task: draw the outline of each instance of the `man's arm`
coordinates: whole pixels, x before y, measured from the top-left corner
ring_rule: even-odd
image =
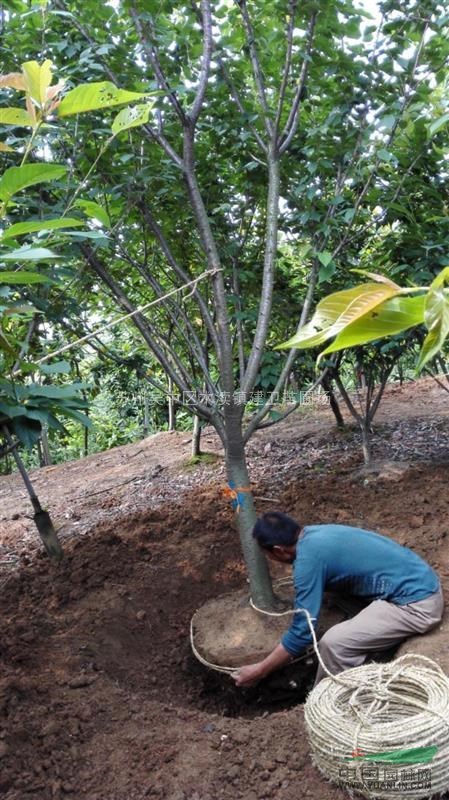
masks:
[[[282,667],[300,655],[310,644],[312,640],[308,621],[305,615],[299,612],[295,614],[291,626],[283,636],[281,641],[267,657],[260,662],[239,668],[233,675],[237,686],[244,687],[253,685],[273,671]],[[304,554],[300,549],[295,566],[294,578],[296,591],[295,608],[306,608],[314,621],[315,627],[319,615],[325,582],[325,566],[322,560],[317,560],[312,551],[312,556]]]
[[[278,644],[275,648],[266,658],[259,662],[254,664],[241,667],[231,675],[238,687],[248,687],[253,685],[270,674],[270,673],[292,661],[294,657],[288,652],[282,644]]]

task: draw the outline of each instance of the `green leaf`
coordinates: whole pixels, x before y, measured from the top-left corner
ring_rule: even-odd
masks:
[[[318,253],[318,258],[320,262],[324,267],[328,266],[332,259],[332,255],[333,254],[328,251],[324,251],[320,253]]]
[[[46,261],[61,258],[61,256],[55,253],[51,249],[40,247],[33,247],[29,245],[25,245],[12,251],[0,252],[0,262],[15,261],[40,261],[44,260]]]
[[[60,414],[76,421],[88,428],[92,428],[92,422],[89,417],[83,414],[75,409],[64,406],[59,406],[58,410]]]
[[[10,355],[14,355],[15,351],[14,351],[5,335],[0,331],[0,350],[2,350],[5,352],[9,353]]]
[[[41,424],[38,420],[27,419],[24,415],[13,419],[11,425],[13,432],[24,446],[28,449],[32,449],[41,436],[42,428]]]
[[[111,220],[106,210],[100,205],[97,202],[89,200],[80,199],[75,202],[75,206],[83,210],[88,217],[96,219],[100,222],[107,228],[111,228]]]
[[[46,59],[41,66],[37,61],[26,62],[22,64],[22,69],[25,80],[26,88],[27,92],[35,103],[41,108],[44,106],[47,96],[47,90],[51,83],[52,77],[52,62]]]
[[[8,238],[14,238],[29,233],[66,228],[82,226],[85,221],[73,218],[57,218],[59,219],[39,220],[27,222],[16,223],[12,225],[2,233],[1,240],[4,240]]]
[[[15,125],[25,127],[34,127],[36,123],[32,116],[24,109],[11,107],[0,109],[0,124],[9,125]]]
[[[148,122],[149,115],[153,107],[154,103],[147,103],[123,109],[118,113],[113,122],[111,128],[114,135],[116,135],[130,128],[139,126]]]
[[[409,297],[393,297],[354,322],[348,325],[320,355],[320,359],[325,355],[344,349],[360,345],[402,332],[413,326],[423,323],[424,319],[424,313],[425,295]]]
[[[22,271],[0,271],[0,284],[4,283],[12,285],[31,285],[41,283],[49,283],[53,281],[51,279],[39,273]]]
[[[87,388],[87,385],[82,383],[77,383],[61,386],[31,384],[27,387],[28,395],[34,397],[43,397],[53,399],[59,399],[72,398],[77,399],[77,392],[84,388]]]
[[[140,100],[148,96],[153,93],[141,93],[120,89],[111,82],[107,81],[82,84],[76,87],[66,94],[59,105],[58,110],[58,115],[62,117],[93,110],[111,107],[116,105],[125,104]]]
[[[397,290],[387,285],[372,283],[367,283],[352,288],[334,293],[320,301],[310,322],[299,330],[292,338],[278,346],[274,349],[288,349],[293,348],[304,349],[318,346],[328,339],[335,336],[348,325],[363,316],[389,298],[397,294]]]
[[[318,282],[320,284],[324,282],[328,281],[332,278],[336,271],[337,267],[334,262],[330,261],[327,265],[322,267],[319,271]]]
[[[39,368],[41,372],[47,375],[50,374],[62,374],[69,373],[71,369],[70,363],[66,361],[60,361],[52,364],[42,364]]]
[[[391,162],[394,158],[393,154],[388,151],[382,148],[377,151],[377,157],[382,161],[387,162]]]
[[[21,190],[30,186],[47,181],[56,180],[64,176],[66,172],[66,167],[62,165],[50,164],[28,164],[24,165],[11,167],[4,172],[0,179],[0,200],[7,202],[11,197]]]
[[[26,407],[26,418],[39,421],[42,424],[46,424],[50,427],[64,432],[64,427],[57,419],[48,409],[40,408]]]
[[[429,125],[428,128],[429,137],[433,137],[439,130],[449,122],[449,113],[447,113]]]
[[[425,301],[424,321],[429,331],[423,343],[420,354],[417,366],[417,372],[421,371],[425,364],[435,356],[443,345],[449,333],[449,296],[443,285],[449,280],[449,268],[447,267],[440,272],[431,285]]]
[[[23,405],[14,405],[14,406],[4,402],[0,402],[0,415],[10,418],[23,415]]]

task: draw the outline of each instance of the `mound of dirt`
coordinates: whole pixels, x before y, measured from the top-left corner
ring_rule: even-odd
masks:
[[[84,507],[84,518],[71,517],[64,561],[57,567],[36,551],[21,507],[19,519],[10,520],[18,508],[15,495],[2,510],[5,520],[0,539],[0,554],[18,553],[21,563],[0,590],[0,796],[9,800],[143,800],[152,796],[173,800],[265,800],[298,800],[298,796],[323,800],[343,800],[347,795],[321,778],[310,761],[301,706],[290,707],[303,699],[311,678],[311,664],[293,674],[278,675],[250,690],[237,690],[232,680],[204,669],[191,654],[189,638],[190,618],[205,602],[236,589],[246,592],[246,576],[231,511],[219,493],[220,465],[189,472],[164,473],[152,482],[131,469],[138,449],[127,463],[122,448],[122,467],[113,480],[137,480],[109,494],[103,485]],[[304,524],[338,521],[377,530],[418,551],[438,570],[446,584],[449,576],[446,434],[434,438],[428,462],[411,460],[392,433],[405,430],[403,420],[392,420],[390,432],[399,460],[411,462],[392,482],[391,475],[354,476],[361,459],[352,438],[331,437],[319,421],[308,457],[303,437],[290,420],[288,429],[281,429],[266,455],[256,440],[250,455],[255,467],[258,510],[283,509]],[[78,514],[82,496],[83,461],[75,465],[59,467],[41,479],[41,490],[51,498],[51,486],[65,482],[59,514]],[[415,442],[425,435],[423,422],[407,418],[407,430]],[[447,647],[447,624],[437,649]],[[76,472],[75,489],[70,496],[70,473]],[[420,392],[418,399],[422,409],[428,396]],[[96,471],[102,470],[102,456],[96,456]],[[0,488],[9,492],[12,477]],[[279,565],[274,577],[287,574]],[[103,455],[111,468],[112,453]],[[142,493],[135,488],[141,478]]]
[[[198,656],[212,665],[235,668],[260,661],[268,655],[279,642],[281,636],[291,621],[291,615],[271,616],[256,610],[250,605],[248,591],[244,589],[213,598],[202,605],[195,613],[192,620],[192,630],[193,644]],[[328,628],[344,619],[346,615],[329,601],[323,603],[316,635],[321,636]],[[286,608],[293,607],[294,596],[293,585],[275,586],[276,595]],[[312,648],[309,656],[305,654],[305,661],[313,652]]]

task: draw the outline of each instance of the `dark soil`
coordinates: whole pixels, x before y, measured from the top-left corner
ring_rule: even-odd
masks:
[[[89,487],[100,494],[87,500],[81,489],[90,465],[84,461],[39,472],[42,492],[50,497],[52,485],[62,487],[55,500],[57,522],[63,525],[65,513],[74,512],[74,497],[85,512],[64,528],[65,560],[57,567],[38,550],[15,477],[0,478],[3,522],[0,559],[18,555],[20,563],[0,588],[0,796],[8,800],[141,800],[150,796],[175,800],[260,799],[296,800],[300,797],[341,800],[347,795],[321,778],[310,760],[300,704],[314,668],[305,662],[294,675],[274,676],[269,684],[242,693],[228,677],[208,672],[190,655],[189,630],[191,616],[206,600],[247,584],[230,510],[220,494],[222,463],[189,471],[180,468],[186,452],[180,435],[172,439],[179,448],[159,483],[141,477],[141,492],[137,492],[132,448],[127,462],[125,447],[117,450],[114,479],[121,489],[106,492],[102,458],[110,465],[115,451],[94,458],[100,483]],[[251,445],[257,497],[275,497],[275,502],[258,501],[259,512],[279,507],[306,523],[337,521],[367,527],[389,535],[420,553],[447,578],[449,566],[449,507],[446,415],[439,405],[436,418],[403,414],[404,407],[424,405],[425,390],[409,387],[403,406],[389,398],[391,409],[378,434],[378,452],[395,446],[399,467],[359,473],[360,461],[356,434],[336,434],[328,417],[310,418],[302,425],[275,428]],[[423,449],[411,459],[410,449],[422,441]]]

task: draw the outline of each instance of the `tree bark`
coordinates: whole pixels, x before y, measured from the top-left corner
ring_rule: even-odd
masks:
[[[51,466],[52,462],[49,446],[48,433],[46,428],[42,426],[41,444],[42,448],[43,466]]]
[[[241,411],[238,406],[230,405],[226,415],[227,442],[226,455],[226,461],[227,475],[230,488],[238,491],[238,504],[236,510],[235,518],[244,557],[248,571],[251,597],[256,606],[268,610],[273,610],[276,604],[267,562],[260,548],[251,534],[256,521],[256,514],[253,496],[251,492],[241,425]]]
[[[196,458],[202,454],[201,447],[201,422],[200,417],[196,414],[194,414],[193,419],[192,445],[192,450],[191,452],[192,458]]]
[[[332,379],[327,375],[322,378],[322,385],[324,389],[328,396],[331,409],[334,415],[338,429],[344,429],[345,425],[343,417],[337,400],[333,388],[332,383]]]
[[[371,447],[371,431],[369,422],[364,421],[360,426],[362,434],[362,448],[363,452],[364,462],[366,466],[370,464],[372,456]]]
[[[33,518],[47,553],[52,558],[58,561],[63,557],[63,551],[58,539],[48,512],[44,511],[41,506],[22,460],[19,455],[13,441],[12,437],[7,426],[3,424],[2,432],[11,451],[28,493],[35,513]]]
[[[169,376],[168,381],[168,413],[169,417],[168,422],[168,431],[173,433],[176,429],[176,416],[175,401],[173,395],[173,381]]]

